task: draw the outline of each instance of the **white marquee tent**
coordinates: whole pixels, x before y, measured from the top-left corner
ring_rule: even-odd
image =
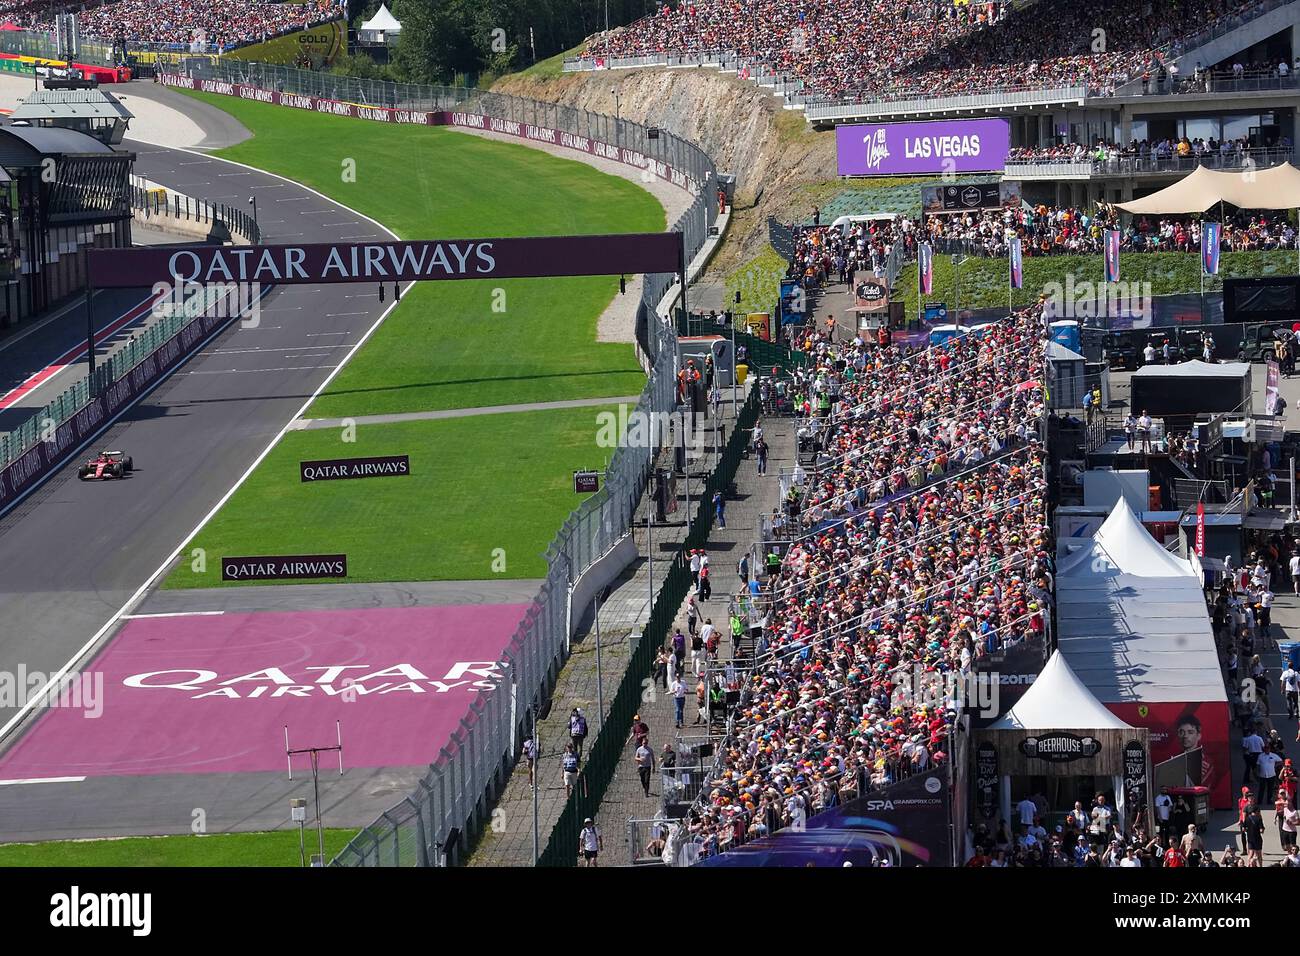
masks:
[[[1083,741],[1109,741],[1111,745],[1132,735],[1145,742],[1145,732],[1140,732],[1110,711],[1089,689],[1085,682],[1072,669],[1065,656],[1059,650],[1054,653],[1029,689],[1003,716],[986,728],[985,733],[1012,732],[1050,735],[1054,732],[1077,737]],[[1000,765],[999,802],[1003,820],[1012,821],[1012,778],[1015,765],[1004,759]],[[1124,822],[1126,815],[1126,788],[1121,764],[1112,757],[1110,764],[1116,771],[1110,774],[1120,820]],[[1031,775],[1041,771],[1030,768]]]
[[[1008,729],[1027,730],[1132,729],[1126,723],[1106,708],[1075,673],[1059,650],[1053,654],[1028,690],[1003,716],[989,726],[989,730]]]
[[[402,25],[391,13],[383,3],[374,16],[361,25],[358,29],[358,37],[361,43],[385,44],[397,39],[401,35]]]
[[[1203,213],[1222,201],[1243,209],[1283,209],[1300,208],[1300,170],[1288,163],[1264,169],[1217,171],[1200,166],[1192,173],[1170,186],[1151,195],[1118,205],[1120,209],[1136,214]]]
[[[1143,578],[1183,577],[1195,578],[1196,574],[1189,562],[1170,553],[1155,541],[1121,498],[1087,546],[1065,559],[1058,569],[1058,579],[1102,579],[1125,575]]]

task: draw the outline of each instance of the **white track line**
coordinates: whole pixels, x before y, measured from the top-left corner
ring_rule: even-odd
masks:
[[[186,544],[198,534],[247,480],[293,425],[383,322],[401,300],[394,300],[365,332],[352,348],[327,375],[303,405],[280,430],[244,472],[190,533],[186,534],[163,562],[122,606],[29,700],[0,730],[0,743],[17,727],[52,688],[119,623],[122,617],[132,609],[149,588],[178,557]],[[333,200],[318,191],[282,176],[226,159],[213,157],[214,161],[228,163],[276,178],[305,190],[375,225],[395,240],[400,238],[381,223],[366,215]],[[191,149],[177,149],[195,155],[204,155]],[[407,284],[403,296],[413,287],[413,282]],[[226,326],[214,331],[214,336],[225,331]],[[105,428],[125,411],[125,407]],[[82,447],[98,436],[98,431]]]
[[[67,776],[63,777],[39,778],[24,778],[0,780],[0,786],[40,784],[59,783],[77,783],[86,781],[86,776]]]
[[[154,619],[152,618],[172,618],[196,616],[219,616],[224,614],[225,612],[221,610],[214,610],[212,611],[192,611],[157,613],[135,614],[125,614],[120,616],[120,620]]]

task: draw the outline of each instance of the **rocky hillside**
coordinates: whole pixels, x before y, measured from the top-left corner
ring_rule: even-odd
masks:
[[[781,99],[749,82],[708,69],[647,69],[573,74],[549,77],[521,74],[504,77],[493,86],[494,91],[561,103],[614,115],[616,89],[622,115],[638,123],[660,126],[698,143],[713,156],[720,173],[732,173],[738,176],[736,211],[728,239],[709,268],[712,275],[726,274],[766,249],[768,215],[787,221],[804,215],[831,190],[836,175],[834,133],[812,131],[799,111],[784,110]]]

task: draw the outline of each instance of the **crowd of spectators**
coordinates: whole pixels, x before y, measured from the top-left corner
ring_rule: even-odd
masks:
[[[1127,0],[1045,0],[1017,11],[1005,2],[972,3],[958,6],[946,0],[882,0],[878,3],[845,5],[828,0],[805,0],[793,5],[771,0],[684,0],[619,30],[593,39],[587,47],[589,56],[681,55],[724,52],[765,62],[779,77],[802,80],[812,93],[836,99],[888,99],[921,91],[932,96],[1078,84],[1106,93],[1150,70],[1163,54],[1191,35],[1254,6],[1259,0],[1152,0],[1135,6]]]
[[[1007,257],[1009,239],[1020,237],[1024,256],[1101,254],[1105,230],[1115,228],[1116,216],[1107,206],[1090,211],[1076,207],[1023,204],[1019,207],[928,216],[922,221],[905,216],[855,223],[842,232],[838,227],[795,227],[795,252],[788,275],[800,279],[807,290],[819,289],[836,280],[853,285],[858,272],[879,274],[895,245],[900,245],[904,261],[915,261],[918,242],[929,241],[937,255],[956,251],[986,257]],[[1186,215],[1151,216],[1139,215],[1120,228],[1122,252],[1194,252],[1200,249],[1201,217]],[[1265,251],[1297,248],[1297,228],[1275,212],[1239,210],[1226,216],[1221,235],[1221,251]]]
[[[960,706],[953,679],[937,697],[918,689],[918,674],[952,678],[970,673],[979,658],[1043,636],[1052,580],[1041,435],[1044,343],[1041,312],[1028,310],[941,348],[907,351],[895,345],[833,344],[817,330],[806,333],[816,365],[792,384],[798,403],[818,419],[819,463],[790,511],[798,537],[767,581],[768,616],[749,668],[741,672],[734,733],[723,747],[720,775],[710,783],[688,826],[689,836],[707,856],[948,760],[949,730]]]
[[[205,49],[220,50],[260,41],[285,32],[301,29],[347,15],[342,0],[306,0],[300,3],[277,3],[264,0],[111,0],[78,12],[81,35],[115,41],[185,45],[200,41]],[[24,29],[45,31],[54,29],[55,6],[47,3],[25,3],[0,9],[0,17]]]
[[[1008,162],[1063,163],[1091,162],[1097,164],[1113,163],[1119,160],[1135,158],[1142,161],[1172,159],[1176,158],[1199,161],[1212,161],[1218,166],[1240,165],[1250,154],[1250,142],[1245,138],[1216,140],[1184,137],[1152,141],[1132,139],[1126,146],[1108,141],[1099,141],[1090,147],[1077,142],[1041,147],[1012,147],[1008,153]],[[1282,150],[1289,150],[1291,145],[1285,138],[1279,145]]]

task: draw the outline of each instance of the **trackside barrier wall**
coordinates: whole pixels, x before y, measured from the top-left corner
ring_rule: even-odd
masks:
[[[604,486],[573,511],[547,550],[548,574],[501,660],[502,681],[494,690],[481,692],[413,792],[360,832],[332,863],[338,866],[454,866],[488,821],[493,801],[505,786],[535,711],[545,703],[568,654],[569,599],[575,580],[630,531],[635,509],[649,481],[655,447],[618,447],[606,469]],[[161,84],[377,122],[455,126],[484,130],[572,149],[642,169],[642,177],[663,179],[688,191],[696,199],[670,230],[682,232],[688,263],[701,250],[717,217],[714,163],[696,145],[665,132],[577,108],[461,88],[404,85],[342,77],[264,63],[189,61],[186,72],[157,74]],[[674,275],[644,275],[636,325],[638,353],[649,374],[635,411],[640,415],[670,413],[676,406],[676,333],[659,309],[675,288]],[[689,576],[678,561],[667,585],[679,603]],[[733,475],[741,446],[729,449],[722,472]],[[653,623],[662,629],[667,611],[661,597]],[[621,715],[632,703],[627,691],[613,713]],[[757,407],[746,406],[743,420],[752,422]],[[631,672],[644,671],[649,661],[638,659]],[[708,529],[697,519],[694,541]],[[605,767],[601,793],[615,764]],[[570,807],[561,823],[573,819]]]
[[[164,189],[150,189],[143,178],[131,174],[128,191],[131,209],[141,212],[146,217],[162,217],[210,224],[223,223],[231,237],[238,237],[253,246],[261,243],[260,229],[256,220],[242,209],[219,203],[213,203]]]
[[[170,372],[208,336],[240,314],[239,292],[232,286],[212,285],[130,340],[123,348],[96,367],[93,377],[82,379],[0,441],[0,450],[6,464],[0,472],[0,509],[6,507],[45,475],[63,465],[71,453],[128,404]]]

